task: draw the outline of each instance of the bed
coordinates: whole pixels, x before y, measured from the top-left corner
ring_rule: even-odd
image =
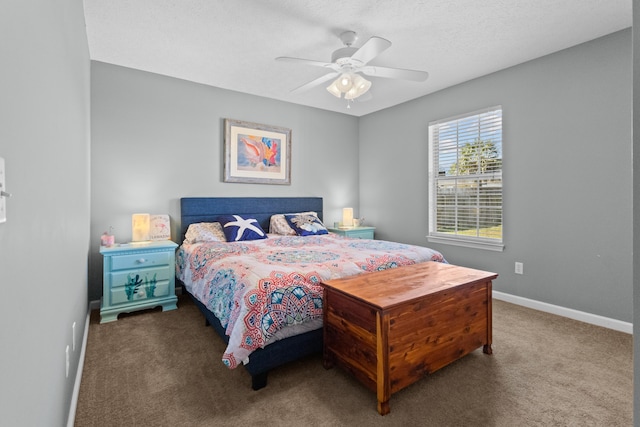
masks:
[[[264,238],[236,241],[185,240],[190,226],[209,225],[226,216],[235,215],[255,221],[265,233],[270,231],[272,216],[288,213],[314,213],[321,225],[323,208],[322,197],[278,197],[274,198],[254,197],[181,198],[181,244],[176,256],[176,277],[204,316],[207,324],[212,326],[228,345],[220,360],[230,368],[244,366],[252,377],[252,389],[257,390],[266,386],[268,372],[274,368],[312,354],[322,352],[322,281],[334,279],[421,262],[436,261],[446,262],[440,253],[429,248],[382,241],[353,239],[333,234],[288,235],[268,234]]]

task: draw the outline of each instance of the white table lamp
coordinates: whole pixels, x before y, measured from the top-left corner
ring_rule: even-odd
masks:
[[[343,208],[342,223],[343,227],[353,227],[353,208]]]
[[[148,241],[150,238],[150,214],[132,214],[132,242]]]

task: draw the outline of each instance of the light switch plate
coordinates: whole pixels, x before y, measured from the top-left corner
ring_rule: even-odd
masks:
[[[5,174],[5,163],[4,158],[0,157],[0,191],[6,191]],[[0,223],[6,222],[6,197],[0,196]]]

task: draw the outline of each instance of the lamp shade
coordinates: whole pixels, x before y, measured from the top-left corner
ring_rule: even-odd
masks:
[[[372,83],[364,78],[358,74],[354,74],[352,82],[352,86],[350,90],[349,89],[345,95],[345,99],[353,99],[357,98],[367,92],[371,88]]]
[[[353,208],[343,208],[343,214],[342,223],[344,227],[353,227]]]
[[[132,241],[135,242],[146,241],[150,239],[150,214],[143,213],[141,214],[132,214]]]
[[[342,94],[340,90],[337,86],[337,81],[339,80],[335,80],[333,83],[326,88],[331,94],[339,98],[340,98]]]
[[[351,75],[344,73],[336,80],[336,84],[338,89],[342,92],[346,92],[350,90],[352,88],[353,84],[353,78]]]

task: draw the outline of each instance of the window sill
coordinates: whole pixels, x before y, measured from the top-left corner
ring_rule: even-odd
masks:
[[[504,249],[504,245],[502,242],[498,243],[466,240],[458,238],[453,238],[438,236],[426,236],[428,241],[428,242],[445,244],[464,247],[478,249],[502,252]]]

